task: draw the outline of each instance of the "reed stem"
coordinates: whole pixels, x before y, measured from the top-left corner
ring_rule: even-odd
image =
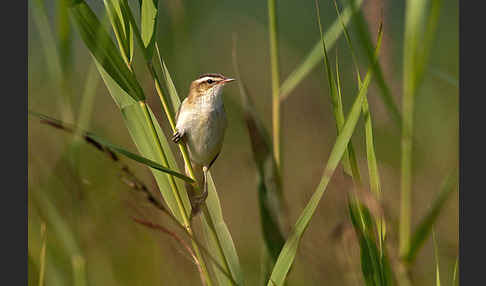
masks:
[[[272,74],[272,104],[273,148],[275,160],[279,174],[281,171],[281,144],[280,121],[280,85],[279,72],[278,49],[277,26],[277,21],[275,7],[275,0],[268,0],[269,29],[270,43],[271,72]]]

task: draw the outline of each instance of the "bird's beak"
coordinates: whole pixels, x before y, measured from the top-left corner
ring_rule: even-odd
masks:
[[[236,80],[232,78],[226,78],[220,82],[223,84],[225,84]]]

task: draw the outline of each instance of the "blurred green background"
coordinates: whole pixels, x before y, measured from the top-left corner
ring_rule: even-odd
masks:
[[[131,217],[139,217],[158,223],[178,232],[170,220],[122,182],[119,167],[103,154],[72,136],[30,118],[28,123],[29,235],[29,285],[38,285],[41,245],[41,226],[45,221],[47,230],[46,267],[46,285],[74,285],[78,273],[84,274],[89,285],[200,285],[197,270],[190,257],[171,237],[136,224]],[[191,81],[202,73],[215,72],[234,77],[231,59],[233,33],[237,35],[238,57],[242,76],[267,130],[271,130],[271,81],[266,1],[203,1],[159,0],[158,44],[180,95],[186,96]],[[85,128],[131,150],[136,152],[120,113],[93,65],[92,59],[74,27],[66,31],[59,28],[66,19],[59,15],[56,1],[47,1],[43,12],[37,1],[29,1],[28,38],[28,108],[73,123],[82,114],[87,118]],[[438,193],[445,177],[458,166],[459,92],[457,84],[459,66],[458,45],[458,0],[444,0],[428,69],[416,100],[414,155],[413,226],[423,217]],[[330,150],[336,138],[335,124],[332,115],[324,66],[320,62],[282,105],[283,174],[284,194],[288,209],[289,221],[293,224],[317,186]],[[256,185],[256,169],[242,112],[237,85],[227,85],[224,99],[229,123],[222,152],[212,169],[225,217],[241,261],[247,285],[257,285],[259,277],[262,240]],[[288,285],[360,285],[359,249],[352,237],[346,203],[346,193],[353,185],[338,169],[303,239],[293,268],[288,278]],[[383,105],[377,86],[373,83],[368,95],[374,124],[376,151],[382,182],[391,251],[396,254],[400,188],[400,134]],[[319,39],[314,1],[277,1],[281,81],[303,60]],[[395,0],[365,0],[362,8],[374,40],[382,13],[384,17],[384,36],[380,59],[387,83],[391,86],[395,103],[401,103],[403,37],[405,2]],[[439,250],[443,285],[450,285],[454,263],[458,253],[458,191],[446,203],[435,227]],[[333,61],[338,50],[345,110],[349,110],[357,89],[349,50],[342,36],[328,54]],[[411,270],[413,285],[431,285],[435,280],[435,262],[430,238]],[[142,65],[137,66],[138,53],[134,62],[138,77],[164,130],[169,130],[152,82]],[[359,128],[353,139],[363,177],[367,180],[363,128]],[[142,165],[122,159],[156,194],[157,188],[149,170]],[[324,30],[337,18],[332,1],[320,1],[322,22]],[[349,30],[364,71],[366,59],[352,24]],[[91,7],[102,15],[103,1],[88,1]],[[76,255],[83,256],[84,266],[72,268]],[[86,90],[88,80],[93,88],[92,103]],[[57,56],[61,59],[58,73],[52,62]]]

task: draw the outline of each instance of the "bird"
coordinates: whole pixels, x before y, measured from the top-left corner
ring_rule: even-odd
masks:
[[[227,119],[223,103],[222,92],[224,86],[235,79],[226,77],[218,73],[207,73],[200,76],[191,83],[188,95],[182,102],[176,115],[176,123],[175,130],[171,139],[175,143],[185,143],[187,147],[191,164],[193,169],[196,181],[200,187],[204,187],[202,195],[196,195],[193,186],[187,185],[190,192],[190,197],[192,209],[191,214],[191,218],[197,214],[200,210],[200,206],[204,203],[208,195],[207,184],[207,173],[221,152],[225,133],[227,126]],[[187,164],[185,166],[185,173],[190,176],[189,170]]]

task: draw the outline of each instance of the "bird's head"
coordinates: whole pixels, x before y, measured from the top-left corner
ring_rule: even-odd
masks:
[[[221,91],[223,86],[227,83],[234,81],[234,79],[226,77],[220,74],[203,74],[191,83],[190,90],[190,96],[196,97],[210,95],[218,95]]]

